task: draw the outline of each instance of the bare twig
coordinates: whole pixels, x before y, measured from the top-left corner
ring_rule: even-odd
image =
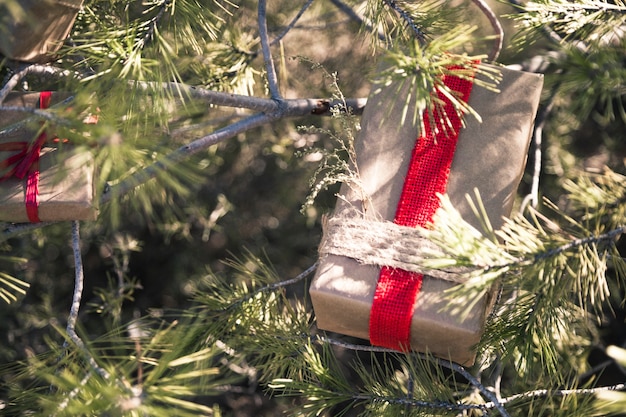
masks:
[[[530,194],[524,198],[520,208],[520,212],[524,211],[526,206],[529,202],[533,208],[537,208],[539,201],[539,187],[542,163],[542,144],[543,128],[544,128],[549,115],[552,109],[558,86],[557,88],[553,88],[552,93],[547,103],[539,113],[536,118],[533,136],[534,156],[534,160],[532,182]]]
[[[288,32],[295,27],[296,24],[308,8],[310,7],[314,0],[308,0],[302,7],[297,14],[291,21],[283,31],[283,32],[273,39],[270,45],[274,45],[281,41]]]
[[[80,246],[79,223],[76,221],[72,221],[72,244],[75,267],[75,282],[74,291],[70,313],[68,318],[66,330],[71,340],[76,342],[77,345],[82,343],[75,330],[80,307],[80,305],[84,283],[84,274],[82,264],[82,259]]]
[[[261,287],[250,293],[245,295],[246,296],[238,300],[233,301],[225,310],[229,310],[240,304],[246,300],[252,299],[255,295],[267,292],[276,290],[296,283],[301,281],[311,274],[317,268],[319,263],[315,261],[315,263],[299,274],[293,278],[275,283]]]
[[[496,15],[487,3],[483,0],[471,0],[481,11],[485,15],[489,21],[495,33],[494,44],[491,51],[488,56],[489,61],[496,61],[502,49],[504,35],[504,31],[500,22]]]
[[[10,75],[0,90],[0,103],[2,103],[10,92],[18,85],[23,78],[30,74],[35,74],[55,76],[59,77],[72,75],[72,72],[55,67],[46,65],[29,64],[25,66],[21,65],[20,69]]]
[[[202,100],[211,105],[248,109],[259,112],[272,113],[278,118],[285,117],[304,116],[309,114],[322,115],[331,115],[330,110],[333,106],[343,104],[343,101],[331,101],[324,99],[313,98],[299,99],[284,99],[281,107],[276,100],[271,99],[210,90],[179,83],[167,83],[133,82],[134,86],[148,92],[160,88],[173,94]],[[361,114],[367,100],[363,98],[346,99],[346,104],[351,110],[353,114]]]
[[[70,340],[82,351],[85,358],[92,368],[96,372],[104,379],[109,379],[110,376],[108,372],[98,365],[94,358],[90,354],[81,338],[76,332],[76,325],[79,312],[84,284],[84,276],[80,246],[79,221],[72,221],[72,244],[75,267],[75,283],[71,306],[66,329],[67,334]],[[63,347],[67,346],[66,342]]]
[[[531,197],[531,204],[533,208],[537,208],[539,201],[539,187],[542,163],[542,141],[543,129],[547,118],[545,117],[549,110],[547,106],[540,116],[541,120],[537,119],[533,135],[534,157],[534,162],[531,191],[530,195]],[[549,108],[553,107],[550,102]]]
[[[614,385],[602,387],[579,389],[550,390],[544,389],[536,390],[513,395],[502,399],[500,404],[506,404],[521,399],[526,399],[546,397],[562,397],[572,395],[593,395],[600,392],[613,391],[622,391],[626,390],[626,384],[622,383]],[[494,408],[494,403],[485,403],[484,405],[488,408]]]
[[[271,98],[275,100],[281,100],[282,98],[279,89],[277,76],[274,63],[272,58],[268,36],[266,12],[266,0],[258,0],[258,17],[259,33],[267,76],[269,89]]]
[[[207,135],[179,148],[167,155],[164,159],[153,164],[127,178],[123,181],[107,189],[102,195],[100,201],[101,205],[107,203],[112,199],[121,197],[137,186],[146,182],[177,163],[228,138],[235,136],[246,131],[270,122],[274,118],[263,113],[259,113],[254,115]]]
[[[89,380],[92,376],[92,372],[87,372],[83,378],[78,385],[67,394],[63,401],[59,404],[57,408],[57,412],[64,411],[69,404],[70,400],[73,400],[79,394],[80,390]],[[58,414],[56,413],[51,417],[54,417]]]
[[[375,28],[369,23],[364,20],[363,17],[358,14],[348,5],[344,3],[340,0],[330,0],[336,7],[350,18],[364,27],[369,31],[372,32],[376,29],[378,36],[379,40],[387,42],[385,34]]]
[[[59,117],[47,111],[36,108],[16,106],[4,106],[0,105],[0,112],[20,112],[35,115],[43,119],[50,120],[63,125],[69,125],[69,122],[65,119]]]

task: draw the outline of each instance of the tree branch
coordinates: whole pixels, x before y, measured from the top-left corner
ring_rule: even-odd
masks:
[[[531,391],[513,395],[500,400],[501,404],[506,404],[519,399],[526,399],[546,397],[562,397],[572,395],[592,395],[600,392],[611,391],[626,391],[626,384],[621,383],[615,385],[602,387],[579,389],[551,390],[543,389]],[[494,403],[485,403],[485,408],[494,408]]]
[[[383,3],[398,13],[405,22],[412,30],[421,45],[424,45],[426,42],[426,38],[424,33],[415,23],[412,17],[403,9],[398,5],[395,0],[383,0]]]
[[[485,15],[489,21],[495,33],[494,44],[491,51],[488,56],[489,61],[496,61],[502,49],[504,35],[504,31],[500,22],[496,15],[487,3],[483,0],[471,0],[481,11]]]
[[[299,282],[304,279],[317,269],[319,262],[315,262],[315,263],[299,274],[296,277],[275,283],[261,287],[239,299],[232,302],[225,310],[229,310],[239,305],[243,302],[247,300],[253,299],[255,295],[270,291],[276,290]]]
[[[479,380],[470,373],[462,366],[450,361],[447,361],[417,352],[412,352],[411,354],[425,360],[431,361],[438,365],[454,371],[460,374],[464,377],[487,398],[490,400],[493,405],[491,408],[496,408],[502,417],[510,417],[510,415],[499,401],[495,394],[491,391],[486,389]],[[374,352],[400,354],[397,350],[380,347],[367,345],[360,345],[347,343],[319,335],[315,337],[319,343],[327,343],[347,349],[357,351]]]
[[[282,98],[279,89],[277,76],[274,63],[272,58],[268,36],[266,12],[266,0],[258,0],[258,17],[259,33],[267,76],[269,89],[271,98],[275,100],[281,100]]]
[[[127,178],[121,182],[105,190],[100,199],[101,204],[107,203],[113,198],[118,198],[124,195],[137,186],[146,182],[151,179],[156,177],[158,173],[168,169],[168,167],[181,161],[224,140],[232,137],[251,129],[267,123],[273,120],[272,116],[263,113],[259,113],[248,117],[224,128],[220,129],[179,148],[169,154],[164,158]]]
[[[46,65],[29,64],[25,66],[21,65],[17,72],[13,72],[6,80],[6,81],[0,90],[0,104],[4,101],[8,95],[19,83],[23,78],[30,74],[50,75],[60,77],[65,77],[71,75],[72,72],[55,67]]]
[[[408,408],[413,407],[417,408],[434,409],[454,411],[484,410],[488,408],[483,404],[472,404],[431,401],[420,400],[409,398],[401,398],[376,395],[358,394],[360,395],[353,395],[350,399],[357,400],[363,400],[371,402],[395,404],[396,405],[403,405]]]
[[[175,164],[226,139],[230,138],[251,129],[285,117],[303,116],[309,114],[323,114],[329,112],[333,105],[343,105],[343,101],[336,101],[330,102],[321,100],[305,99],[295,99],[291,100],[283,100],[283,106],[279,107],[276,102],[276,112],[258,113],[207,135],[179,148],[160,160],[105,191],[100,200],[101,205],[109,202],[113,197],[118,198],[137,186],[157,176],[160,171],[167,170],[170,165]],[[346,103],[350,106],[352,104],[361,108],[365,106],[365,99],[357,99]],[[273,101],[268,99],[268,103]]]
[[[371,24],[367,22],[348,5],[344,3],[340,0],[330,0],[333,5],[334,5],[351,19],[363,26],[369,31],[372,32],[376,31],[378,35],[379,40],[387,43],[387,39],[384,33],[374,28]]]
[[[282,107],[273,99],[209,90],[198,87],[173,82],[165,83],[141,82],[132,82],[134,86],[148,92],[157,88],[161,88],[168,92],[182,96],[203,100],[208,104],[227,107],[242,108],[265,113],[272,113],[278,118],[286,117],[303,116],[311,114],[320,115],[330,115],[332,106],[343,105],[343,100],[335,100],[331,101],[324,99],[309,98],[303,99],[282,99]],[[361,114],[367,100],[366,98],[346,99],[347,106],[352,109],[352,114]]]
[[[626,226],[622,226],[605,233],[598,235],[589,236],[585,238],[576,239],[566,244],[539,254],[535,256],[531,263],[557,255],[574,248],[592,243],[596,243],[607,240],[611,240],[620,235],[626,233]]]
[[[72,221],[72,244],[75,267],[75,283],[71,306],[66,329],[67,334],[69,338],[82,352],[90,366],[104,379],[109,379],[110,376],[108,372],[98,365],[94,358],[90,354],[81,338],[76,332],[76,327],[84,285],[84,276],[80,244],[79,225],[79,221]],[[67,342],[65,342],[63,347],[67,347]]]
[[[274,45],[281,41],[286,35],[296,24],[308,8],[310,7],[314,0],[308,0],[302,7],[297,14],[286,27],[283,32],[273,39],[269,46]]]

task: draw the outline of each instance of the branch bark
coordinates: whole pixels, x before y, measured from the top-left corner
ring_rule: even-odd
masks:
[[[76,332],[76,327],[84,285],[84,276],[80,244],[79,221],[72,221],[72,244],[75,267],[75,283],[71,306],[66,331],[69,338],[82,352],[85,358],[94,371],[104,379],[109,379],[110,375],[106,370],[99,366],[95,360],[88,351],[84,343]],[[66,342],[63,346],[67,346]]]
[[[282,98],[279,89],[277,76],[274,63],[271,54],[270,45],[267,28],[266,7],[266,0],[258,0],[258,21],[260,38],[266,71],[267,72],[268,86],[272,100],[281,100]]]

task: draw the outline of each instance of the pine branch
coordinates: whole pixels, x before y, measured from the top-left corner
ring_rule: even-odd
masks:
[[[462,366],[450,361],[446,361],[432,356],[414,352],[410,354],[422,359],[430,361],[438,365],[457,372],[465,378],[488,399],[494,404],[492,408],[496,408],[503,417],[511,417],[493,392],[489,390],[475,377]],[[338,340],[319,335],[314,338],[319,343],[327,343],[347,349],[355,351],[367,352],[388,353],[399,354],[394,350],[376,346],[364,345],[360,345],[343,342]]]
[[[200,98],[211,104],[240,108],[260,109],[264,112],[252,116],[218,130],[181,147],[167,155],[164,159],[153,164],[127,178],[114,186],[106,188],[100,197],[100,204],[106,204],[114,198],[118,198],[125,195],[137,186],[154,178],[161,172],[191,156],[225,140],[256,127],[273,122],[281,118],[311,115],[330,115],[333,107],[348,109],[355,114],[361,113],[366,103],[366,99],[362,98],[341,100],[309,99],[292,99],[282,100],[282,105],[271,99],[260,98],[213,91],[175,83],[161,83],[163,88],[172,92],[183,93],[196,98]],[[43,222],[39,223],[15,224],[4,224],[4,228],[0,233],[0,243],[18,234],[32,231],[56,223],[52,222]],[[135,82],[137,86],[144,89],[149,89],[153,84],[142,82]],[[48,113],[41,113],[47,117]]]
[[[424,33],[421,28],[417,25],[413,19],[404,9],[399,6],[395,0],[383,0],[383,3],[389,7],[393,10],[397,12],[407,25],[414,33],[415,37],[422,46],[424,46],[426,42],[426,37]]]
[[[356,401],[366,401],[369,403],[383,403],[404,406],[414,408],[466,412],[472,410],[477,410],[484,411],[489,408],[482,404],[470,404],[456,403],[440,402],[407,398],[388,397],[371,394],[355,394],[349,399]],[[510,415],[506,412],[501,416],[510,417]]]
[[[626,226],[623,226],[602,234],[574,240],[566,244],[542,253],[536,254],[533,260],[524,261],[520,260],[520,264],[533,263],[537,261],[553,257],[573,249],[590,244],[596,244],[605,241],[612,241],[618,236],[626,233]]]

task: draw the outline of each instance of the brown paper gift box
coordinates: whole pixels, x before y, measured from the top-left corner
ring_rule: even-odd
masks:
[[[35,62],[44,62],[49,61],[53,58],[52,54],[58,50],[69,33],[75,20],[84,0],[17,0],[21,15],[15,16],[10,13],[6,6],[0,5],[0,53],[8,58],[20,61]]]
[[[74,154],[71,150],[65,149],[61,152],[53,147],[44,147],[40,160],[39,201],[39,217],[41,221],[92,220],[96,219],[98,213],[94,189],[94,167],[93,158],[89,152]],[[11,178],[0,182],[0,221],[13,222],[29,222],[24,201],[26,180]],[[34,140],[37,130],[37,122],[33,125],[27,121],[28,113],[13,111],[0,111],[0,144],[13,141],[27,141]],[[11,93],[1,105],[20,107],[37,107],[40,93]],[[69,93],[52,93],[52,104],[57,103],[68,97]],[[0,160],[3,160],[12,153],[0,151]]]
[[[500,94],[474,84],[469,101],[470,106],[482,117],[482,124],[472,116],[466,117],[466,126],[460,133],[447,186],[447,193],[452,203],[465,220],[480,230],[480,226],[466,200],[466,194],[478,189],[493,227],[497,229],[502,226],[502,218],[510,214],[525,165],[530,138],[543,84],[543,76],[501,68],[503,78],[498,87]],[[341,189],[334,216],[353,208],[360,212],[367,208],[365,216],[370,220],[393,220],[417,134],[417,126],[400,122],[405,102],[397,97],[407,97],[391,85],[369,99],[361,120],[362,128],[355,142],[356,158],[362,189],[358,192],[344,184]],[[381,266],[363,264],[349,257],[321,253],[319,266],[310,288],[310,293],[319,328],[368,340],[370,311]],[[468,300],[452,300],[443,293],[457,283],[425,276],[421,290],[416,299],[411,326],[411,349],[424,352],[465,365],[471,365],[475,359],[474,347],[482,335],[486,314],[492,306],[491,296],[483,298],[465,318],[441,310],[452,302],[464,306]],[[412,114],[414,108],[409,108],[407,114]],[[363,195],[370,196],[366,202]]]

